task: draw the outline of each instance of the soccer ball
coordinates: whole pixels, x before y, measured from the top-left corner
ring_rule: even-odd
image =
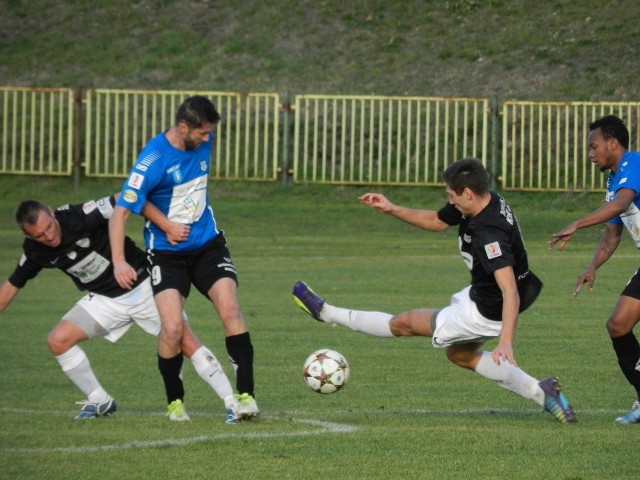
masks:
[[[304,363],[303,372],[303,377],[305,382],[310,388],[316,392],[324,394],[334,393],[343,387],[349,378],[350,368],[346,358],[340,353],[330,349],[320,349],[311,354]]]

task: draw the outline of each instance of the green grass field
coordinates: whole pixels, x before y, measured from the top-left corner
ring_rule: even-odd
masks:
[[[305,479],[310,478],[374,479],[402,478],[638,479],[636,447],[640,438],[640,428],[615,425],[613,419],[630,407],[635,397],[619,370],[603,325],[621,289],[638,264],[638,254],[627,237],[613,259],[600,270],[595,290],[572,299],[575,278],[590,258],[601,229],[596,227],[580,232],[564,253],[546,251],[546,243],[552,232],[599,204],[600,196],[506,194],[524,229],[532,266],[546,284],[539,301],[520,318],[515,352],[520,365],[536,378],[558,375],[580,419],[576,425],[562,425],[537,406],[447,362],[442,351],[434,350],[426,338],[380,339],[312,321],[293,304],[289,290],[296,279],[305,279],[333,304],[393,312],[420,306],[441,306],[469,280],[458,254],[455,233],[434,234],[419,231],[358,204],[357,197],[365,188],[291,187],[213,183],[211,193],[218,220],[225,230],[240,274],[240,298],[256,350],[256,394],[263,415],[256,421],[228,427],[221,403],[196,375],[189,362],[185,362],[186,405],[193,421],[176,425],[166,420],[164,394],[155,359],[155,340],[135,327],[116,345],[99,339],[83,345],[102,384],[118,400],[119,410],[112,418],[74,422],[80,392],[65,378],[46,346],[47,333],[80,295],[59,271],[46,271],[28,285],[0,317],[3,360],[0,364],[0,479],[199,478]],[[101,196],[119,189],[119,181],[86,181],[74,192],[67,180],[0,176],[0,275],[6,278],[20,256],[21,236],[11,219],[13,208],[22,199],[36,197],[54,206]],[[304,386],[300,370],[307,355],[319,347],[331,347],[343,353],[351,363],[351,380],[343,391],[322,397]],[[205,299],[193,293],[187,303],[192,325],[202,341],[217,353],[229,375],[221,327]],[[390,199],[415,207],[439,208],[446,199],[442,190],[386,188]],[[140,239],[139,223],[131,222],[130,236]]]

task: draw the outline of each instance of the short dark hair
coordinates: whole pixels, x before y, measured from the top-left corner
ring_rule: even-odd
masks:
[[[629,132],[622,119],[621,119],[615,115],[606,115],[589,124],[589,130],[592,131],[600,128],[603,138],[608,139],[615,138],[624,149],[629,149],[629,139],[630,137]]]
[[[15,211],[14,216],[15,221],[22,230],[24,225],[36,225],[40,211],[49,212],[49,207],[41,202],[36,200],[25,200],[19,204]]]
[[[490,190],[489,179],[489,175],[481,161],[476,158],[468,157],[457,161],[451,164],[443,173],[442,177],[448,187],[452,189],[457,195],[461,195],[465,188],[469,188],[473,192],[478,195],[486,195]]]
[[[214,125],[221,119],[220,115],[217,111],[212,101],[206,97],[202,96],[193,96],[186,99],[179,107],[176,113],[175,120],[176,125],[182,122],[187,124],[191,128],[199,128],[208,123]]]

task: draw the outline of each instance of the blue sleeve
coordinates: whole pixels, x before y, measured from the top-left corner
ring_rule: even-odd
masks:
[[[147,200],[148,195],[158,182],[161,174],[161,169],[158,163],[149,167],[141,165],[147,157],[147,154],[144,149],[138,158],[122,188],[118,199],[116,205],[123,207],[137,214],[140,214]]]

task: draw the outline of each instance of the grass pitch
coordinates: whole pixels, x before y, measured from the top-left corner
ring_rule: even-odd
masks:
[[[600,196],[506,194],[522,224],[533,270],[546,282],[541,298],[520,319],[515,347],[518,364],[535,377],[558,376],[576,410],[580,423],[564,426],[535,405],[451,364],[423,338],[381,339],[314,322],[294,305],[290,292],[295,279],[303,279],[335,305],[394,312],[420,306],[441,306],[468,282],[468,275],[458,255],[454,231],[438,234],[423,232],[357,204],[365,188],[291,187],[214,183],[210,190],[219,223],[225,231],[240,275],[240,301],[249,323],[256,352],[256,396],[263,414],[257,421],[225,426],[222,404],[185,361],[186,404],[193,421],[175,424],[166,420],[162,382],[156,368],[155,339],[134,327],[116,345],[99,339],[82,344],[103,386],[118,400],[118,412],[110,418],[87,421],[73,421],[81,395],[65,377],[46,348],[46,334],[80,295],[59,271],[46,271],[29,284],[0,317],[4,361],[0,363],[0,478],[30,479],[167,478],[327,478],[356,479],[423,478],[456,479],[461,478],[568,479],[637,478],[637,461],[633,449],[640,438],[638,427],[616,425],[612,420],[630,407],[635,397],[618,368],[604,325],[622,287],[637,267],[638,253],[626,237],[612,260],[599,271],[595,290],[572,299],[575,278],[590,259],[601,230],[597,227],[580,231],[564,253],[546,251],[546,243],[552,232],[599,204]],[[119,189],[119,181],[85,181],[79,191],[73,191],[66,180],[0,177],[0,269],[6,279],[19,257],[22,238],[10,215],[21,199],[35,197],[54,206],[102,196]],[[343,352],[351,364],[351,380],[344,390],[332,395],[317,395],[303,384],[301,370],[306,355],[323,346]],[[206,299],[194,293],[186,303],[195,333],[217,354],[230,376],[221,327]],[[441,189],[384,188],[393,201],[414,207],[439,208],[447,198]],[[140,241],[140,224],[131,222],[129,235]]]

